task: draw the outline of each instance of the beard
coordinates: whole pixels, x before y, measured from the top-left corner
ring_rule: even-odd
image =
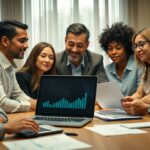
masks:
[[[67,50],[68,58],[70,61],[71,62],[76,66],[78,66],[80,63],[82,59],[83,55],[79,52],[72,52],[69,50]]]
[[[14,58],[17,59],[23,59],[24,57],[25,49],[22,48],[20,49],[19,50],[17,53],[13,53]]]

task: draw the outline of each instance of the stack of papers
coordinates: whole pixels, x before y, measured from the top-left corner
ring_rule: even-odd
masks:
[[[96,111],[94,114],[95,117],[102,119],[106,121],[123,120],[127,120],[136,119],[142,119],[142,116],[138,116],[128,115],[124,110],[120,109],[112,109],[110,110],[104,110]]]
[[[88,129],[99,134],[106,136],[122,135],[127,134],[139,134],[146,133],[148,132],[138,129],[131,129],[124,127],[119,124],[114,124],[110,125],[96,125],[93,127],[85,127]]]
[[[88,144],[82,142],[69,137],[64,134],[59,134],[57,135],[49,136],[37,138],[25,140],[14,141],[10,142],[3,142],[4,145],[10,150],[64,150],[77,149],[88,148],[92,146]]]

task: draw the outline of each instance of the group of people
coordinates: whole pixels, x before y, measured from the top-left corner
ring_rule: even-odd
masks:
[[[111,26],[104,29],[99,38],[100,45],[112,61],[112,63],[108,64],[104,69],[103,60],[103,56],[92,52],[88,50],[90,33],[86,26],[80,23],[74,23],[69,26],[66,31],[65,44],[65,50],[55,54],[55,50],[51,44],[44,42],[38,43],[32,50],[23,67],[16,72],[15,70],[16,66],[14,59],[22,59],[26,50],[28,47],[27,25],[15,20],[6,20],[0,22],[0,109],[1,107],[0,114],[0,136],[1,140],[4,136],[4,133],[15,133],[25,129],[30,129],[38,132],[39,128],[38,124],[30,118],[17,118],[16,120],[8,121],[6,113],[21,112],[35,110],[36,106],[37,94],[40,82],[40,77],[45,74],[50,75],[72,75],[76,76],[85,75],[96,75],[99,82],[113,81],[117,82],[125,97],[122,101],[122,106],[126,112],[133,115],[137,114],[144,115],[150,112],[150,39],[150,28],[146,28],[135,34],[134,29],[129,26],[122,23],[116,23]]]

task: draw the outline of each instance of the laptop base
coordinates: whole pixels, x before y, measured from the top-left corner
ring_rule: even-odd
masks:
[[[83,120],[79,122],[77,121],[78,122],[74,121],[52,121],[48,119],[50,118],[51,120],[51,117],[49,116],[43,116],[45,117],[41,116],[34,116],[33,118],[38,124],[42,125],[46,124],[47,125],[57,126],[70,127],[82,127],[92,121],[92,118],[84,118],[86,117],[82,118],[78,118],[77,116],[77,119],[81,119]],[[54,115],[52,118],[62,119],[60,120],[66,119],[66,117],[60,117],[62,118],[58,117],[54,117]],[[67,119],[69,118],[71,117],[67,117]],[[73,118],[75,118],[74,116]]]

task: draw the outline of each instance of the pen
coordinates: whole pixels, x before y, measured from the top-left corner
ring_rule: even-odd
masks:
[[[71,136],[77,136],[78,134],[77,133],[69,132],[64,132],[66,135]]]

